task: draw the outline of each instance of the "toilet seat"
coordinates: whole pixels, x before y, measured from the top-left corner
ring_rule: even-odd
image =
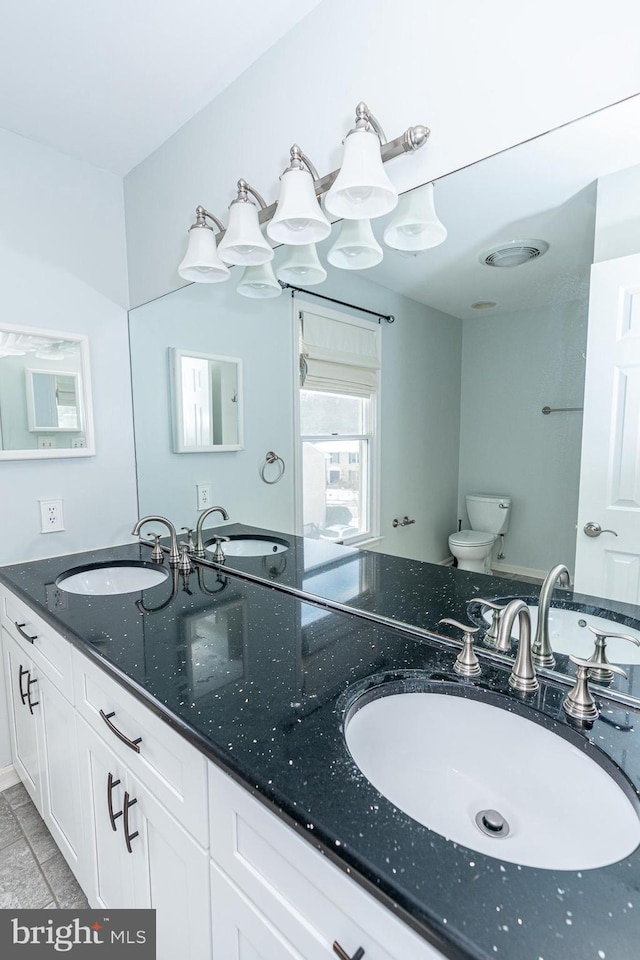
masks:
[[[494,543],[496,539],[496,535],[484,531],[466,530],[462,530],[452,534],[449,538],[449,544],[456,546],[487,546]]]

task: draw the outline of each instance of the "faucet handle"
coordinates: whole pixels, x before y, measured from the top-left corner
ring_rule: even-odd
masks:
[[[597,706],[588,685],[589,673],[593,663],[570,655],[569,659],[578,667],[575,685],[567,695],[562,702],[563,708],[567,714],[575,719],[583,721],[591,721],[597,719],[599,714]],[[626,672],[616,665],[610,664],[608,669],[613,673],[617,673],[627,678]]]
[[[226,536],[216,536],[212,539],[215,544],[215,548],[212,555],[212,561],[219,563],[225,563],[226,558],[222,548],[222,543],[230,541],[230,537]]]
[[[613,633],[599,629],[587,624],[588,629],[596,636],[595,646],[594,651],[588,662],[593,665],[589,671],[589,677],[594,680],[599,682],[608,683],[613,679],[613,666],[608,659],[606,655],[606,642],[607,638],[624,639],[640,647],[640,640],[633,636],[620,633]]]
[[[466,624],[463,624],[451,618],[443,618],[437,623],[442,624],[447,624],[455,627],[463,632],[463,648],[456,658],[454,665],[454,672],[461,676],[468,677],[473,677],[481,674],[480,664],[473,648],[473,639],[475,634],[479,632],[479,627],[473,628]]]
[[[506,604],[499,604],[493,601],[483,599],[475,599],[468,601],[477,603],[488,608],[492,611],[492,623],[484,638],[484,643],[489,646],[496,647],[498,641],[500,620],[502,612],[505,608]]]
[[[151,556],[152,562],[160,564],[164,562],[164,553],[160,545],[160,540],[162,535],[151,531],[148,535],[154,538],[154,545]]]
[[[187,533],[188,543],[188,548],[190,552],[195,551],[195,544],[193,538],[193,528],[188,527],[184,526],[180,528]]]

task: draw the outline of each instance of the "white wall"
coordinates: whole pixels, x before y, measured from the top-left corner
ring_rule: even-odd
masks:
[[[460,516],[468,526],[463,497],[468,493],[493,493],[512,496],[511,522],[505,541],[505,565],[545,571],[559,561],[574,569],[582,415],[578,412],[541,414],[542,407],[581,407],[583,399],[588,302],[581,300],[556,303],[547,308],[528,309],[496,317],[464,322],[463,343],[460,467]]]
[[[126,315],[127,290],[122,183],[120,178],[0,129],[0,288],[2,292],[2,323],[89,334],[97,456],[72,460],[3,461],[0,465],[0,565],[128,541],[131,527],[137,514]],[[64,498],[65,532],[40,535],[38,498]]]
[[[640,164],[598,179],[595,231],[594,262],[616,258],[640,252]]]
[[[432,0],[326,0],[219,96],[125,178],[131,304],[136,305],[170,291],[180,284],[176,271],[196,205],[202,203],[224,220],[239,176],[249,180],[270,202],[277,197],[278,177],[287,164],[290,144],[297,141],[323,174],[339,166],[342,138],[352,125],[356,103],[364,98],[392,138],[411,125],[424,122],[433,130],[429,143],[414,156],[395,159],[388,167],[392,176],[403,190],[436,177],[640,90],[640,66],[635,43],[640,30],[640,5],[634,0],[612,0],[604,10],[599,0],[542,0],[527,9],[508,0],[496,0],[489,9],[473,0],[443,3]]]

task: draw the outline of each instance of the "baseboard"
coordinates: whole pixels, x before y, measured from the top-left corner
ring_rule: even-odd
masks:
[[[11,763],[10,765],[0,768],[0,792],[1,792],[19,783],[20,779],[14,767]]]
[[[492,562],[492,570],[506,574],[514,574],[538,579],[544,581],[548,571],[525,567],[507,563]]]

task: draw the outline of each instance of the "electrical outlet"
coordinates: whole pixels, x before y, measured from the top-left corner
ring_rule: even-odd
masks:
[[[45,500],[39,500],[41,521],[41,533],[45,534],[64,530],[63,503],[63,499],[49,499]]]
[[[45,435],[39,435],[37,438],[37,443],[38,449],[52,449],[54,446],[54,442],[53,437]]]
[[[47,606],[51,611],[68,609],[68,598],[66,592],[62,591],[56,584],[52,582],[45,585],[45,597]]]
[[[197,503],[197,510],[203,510],[208,509],[212,504],[212,489],[210,483],[196,483]]]
[[[73,449],[86,448],[86,439],[83,437],[72,438],[71,444],[71,448]]]

